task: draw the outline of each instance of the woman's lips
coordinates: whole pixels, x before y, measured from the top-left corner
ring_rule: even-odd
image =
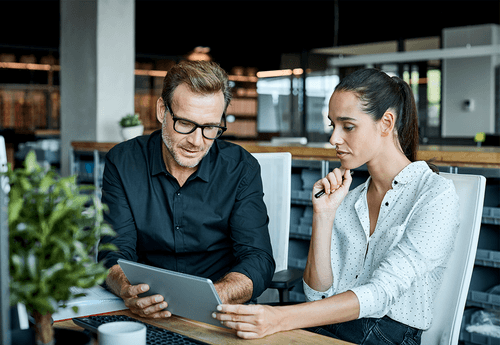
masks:
[[[348,154],[349,153],[344,151],[338,150],[335,152],[337,153],[337,157],[339,157],[339,158],[344,156]]]

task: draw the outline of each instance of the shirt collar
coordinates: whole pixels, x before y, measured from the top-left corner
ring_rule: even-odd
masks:
[[[402,170],[394,179],[392,183],[392,187],[399,184],[406,184],[412,181],[416,178],[421,176],[426,169],[428,169],[428,164],[424,161],[417,161],[411,163]]]
[[[164,145],[163,141],[161,138],[161,129],[151,134],[151,148],[150,152],[152,152],[151,161],[151,167],[150,171],[152,176],[160,174],[169,174],[162,157],[162,145]],[[212,170],[212,166],[215,164],[217,140],[215,140],[207,155],[202,159],[197,170],[189,179],[193,179],[197,177],[206,182],[209,182],[210,178],[210,171]]]
[[[408,183],[418,177],[422,175],[422,173],[429,167],[425,161],[417,161],[409,164],[393,179],[392,184],[392,189],[399,185],[403,185]],[[370,175],[364,184],[362,190],[367,189],[369,185],[371,180],[371,176]]]

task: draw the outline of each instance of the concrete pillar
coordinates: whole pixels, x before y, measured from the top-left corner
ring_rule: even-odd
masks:
[[[121,117],[134,111],[134,76],[135,54],[135,0],[72,0],[70,1],[61,1],[60,81],[61,99],[61,173],[65,176],[69,175],[69,156],[71,141],[121,142],[120,129],[118,123]]]

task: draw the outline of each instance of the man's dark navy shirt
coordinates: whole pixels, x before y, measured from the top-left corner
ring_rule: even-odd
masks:
[[[253,298],[257,297],[270,285],[275,267],[268,231],[268,216],[264,202],[260,167],[256,159],[241,147],[221,140],[215,140],[207,155],[202,159],[196,172],[191,175],[182,187],[167,170],[162,157],[162,144],[161,131],[157,131],[149,136],[142,136],[116,145],[106,155],[103,179],[102,200],[110,209],[104,218],[118,234],[115,238],[103,238],[102,242],[113,242],[120,250],[116,252],[99,252],[99,260],[104,260],[108,268],[116,264],[119,258],[125,259],[180,272],[208,278],[215,282],[229,272],[240,272],[253,281]]]

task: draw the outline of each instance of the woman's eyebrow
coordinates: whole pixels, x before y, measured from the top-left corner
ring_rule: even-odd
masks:
[[[344,121],[357,121],[357,119],[356,118],[348,117],[337,117],[336,120],[339,121],[343,122]],[[333,123],[334,122],[331,118],[327,118]]]
[[[357,119],[350,117],[338,117],[337,120],[342,121],[357,121]]]

